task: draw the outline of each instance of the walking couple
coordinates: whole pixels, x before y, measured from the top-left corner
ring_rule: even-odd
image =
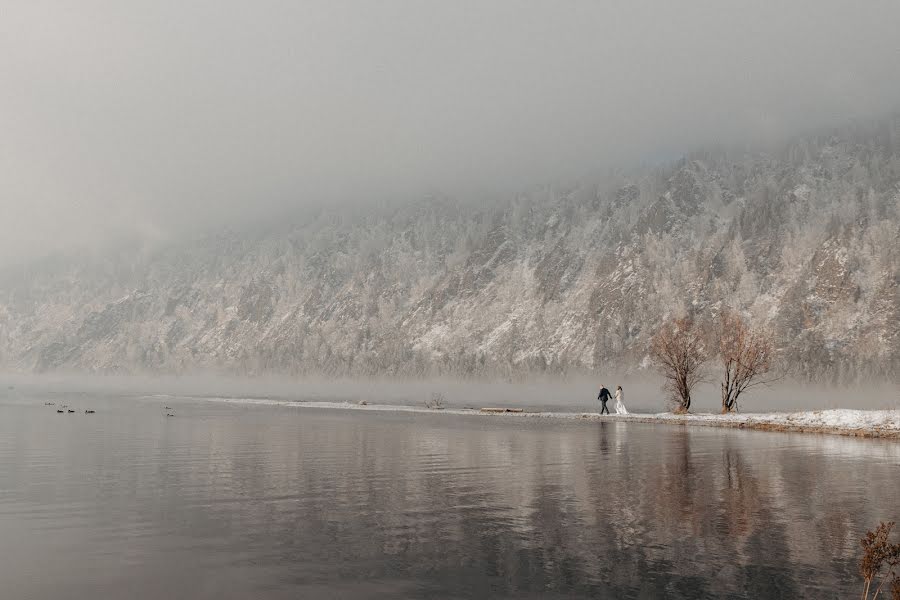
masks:
[[[617,386],[615,394],[615,398],[616,402],[615,407],[617,414],[629,414],[624,404],[624,393],[621,386]],[[609,391],[605,386],[601,385],[601,389],[598,396],[598,400],[601,402],[602,406],[600,414],[610,414],[607,406],[607,402],[612,396]]]

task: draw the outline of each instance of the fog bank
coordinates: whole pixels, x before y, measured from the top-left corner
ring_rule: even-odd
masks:
[[[670,409],[658,378],[653,375],[622,377],[614,375],[602,378],[572,377],[563,380],[541,379],[516,383],[508,382],[492,383],[438,379],[420,381],[297,379],[272,377],[262,378],[230,378],[218,376],[146,377],[96,376],[50,374],[42,376],[0,375],[0,394],[10,397],[47,393],[69,396],[87,394],[122,396],[124,402],[129,397],[154,395],[217,398],[260,398],[301,401],[340,401],[411,405],[423,405],[435,393],[441,394],[447,407],[515,406],[535,410],[550,410],[595,412],[600,409],[596,397],[601,383],[613,391],[616,385],[623,385],[628,409],[638,412],[662,412]],[[874,384],[863,388],[807,385],[789,381],[784,381],[753,390],[741,399],[741,412],[782,411],[841,408],[864,409],[900,409],[900,387],[896,384]],[[693,397],[692,412],[719,412],[718,383],[700,385]]]
[[[672,158],[703,144],[737,142],[765,143],[808,129],[883,113],[900,106],[899,4],[892,2],[715,2],[708,0],[672,3],[554,2],[271,2],[259,6],[231,0],[204,2],[87,0],[77,3],[39,0],[4,4],[0,29],[0,215],[0,262],[7,263],[73,246],[100,245],[117,238],[151,240],[312,204],[358,203],[439,193],[473,197],[510,193],[532,183],[565,180],[612,167]]]

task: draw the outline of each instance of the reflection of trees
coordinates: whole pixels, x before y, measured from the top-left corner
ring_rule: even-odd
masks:
[[[723,508],[721,516],[724,531],[730,540],[743,541],[756,530],[758,513],[762,499],[757,481],[746,465],[740,452],[730,444],[729,440],[725,440],[724,445],[722,472],[724,476],[724,483],[721,494]]]
[[[398,416],[359,416],[304,413],[304,417],[270,424],[251,437],[241,427],[212,433],[208,464],[178,478],[184,488],[214,492],[216,498],[184,498],[196,516],[216,523],[237,552],[277,566],[282,581],[309,586],[331,582],[414,581],[417,596],[573,595],[619,597],[818,597],[812,585],[850,589],[856,580],[827,574],[851,552],[844,540],[860,513],[870,523],[865,497],[843,495],[842,471],[826,456],[804,451],[768,451],[768,434],[616,424],[551,424]],[[860,476],[875,476],[876,467]]]
[[[751,598],[789,598],[798,597],[792,569],[792,558],[781,523],[780,514],[771,506],[771,493],[765,490],[755,474],[753,466],[747,463],[743,454],[727,436],[723,441],[723,483],[719,497],[722,505],[720,513],[723,534],[721,538],[725,561],[738,566],[734,578]]]

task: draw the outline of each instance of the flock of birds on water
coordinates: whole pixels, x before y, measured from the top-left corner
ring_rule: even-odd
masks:
[[[73,409],[68,407],[68,405],[61,405],[59,409],[56,410],[57,413],[74,413],[77,412]],[[92,409],[86,409],[84,414],[94,414],[96,411]],[[55,402],[44,402],[45,406],[55,406]]]
[[[65,404],[56,409],[56,413],[61,414],[69,413],[70,414],[77,411]],[[165,405],[166,417],[173,417],[175,416],[173,408]],[[45,406],[51,407],[56,406],[55,402],[49,401],[44,403]],[[86,414],[94,414],[97,412],[92,409],[87,409],[83,411]],[[10,385],[6,388],[9,390],[15,390],[14,386]]]
[[[67,414],[75,413],[75,410],[67,405],[61,405],[56,411],[56,413],[61,414],[69,413]],[[166,417],[173,417],[175,416],[173,407],[165,406],[166,413]],[[86,414],[94,414],[97,412],[92,409],[87,409],[83,411]],[[55,406],[55,402],[49,401],[44,403],[45,406]],[[14,390],[15,386],[10,385],[6,388],[9,390]]]
[[[74,413],[77,412],[73,409],[68,407],[68,405],[62,405],[55,411],[60,414],[65,413]],[[175,410],[171,407],[165,406],[166,413],[166,417],[173,417],[175,416],[174,412],[168,412]],[[83,412],[86,414],[94,414],[97,412],[92,409],[87,409]],[[45,402],[44,405],[47,406],[55,406],[55,402]]]

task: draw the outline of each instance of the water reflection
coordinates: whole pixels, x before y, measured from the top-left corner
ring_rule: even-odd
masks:
[[[408,597],[837,598],[856,591],[856,539],[872,523],[897,516],[897,443],[616,423],[538,423],[515,420],[225,407],[198,404],[179,407],[179,419],[148,419],[149,407],[116,406],[94,421],[49,420],[43,412],[5,407],[0,432],[0,540],[21,540],[14,559],[0,566],[0,577],[22,596],[83,598],[103,596],[221,598],[268,597]],[[38,576],[34,564],[65,565]]]

